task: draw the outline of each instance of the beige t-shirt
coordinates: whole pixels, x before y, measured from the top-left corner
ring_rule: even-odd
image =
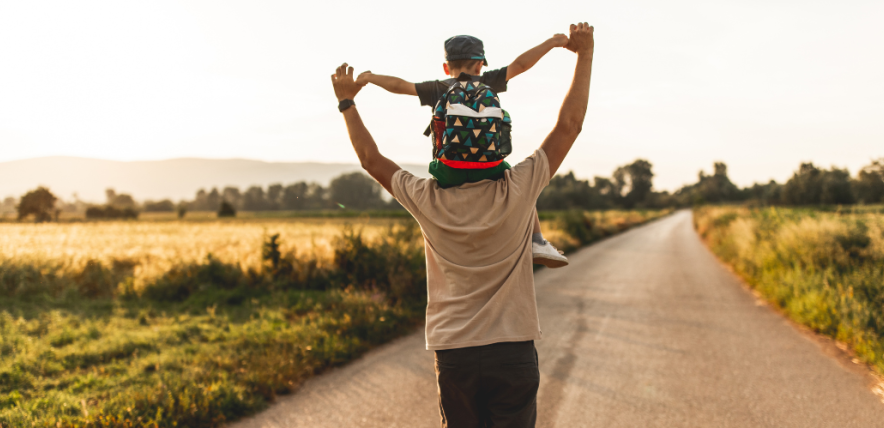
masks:
[[[505,172],[505,178],[496,181],[486,180],[446,189],[440,188],[435,180],[418,178],[403,170],[397,171],[392,178],[393,195],[419,222],[425,241],[428,296],[426,315],[426,334],[427,350],[438,350],[478,346],[501,342],[539,340],[541,336],[537,311],[532,264],[531,236],[537,197],[550,180],[548,160],[543,150],[539,148],[534,154]]]

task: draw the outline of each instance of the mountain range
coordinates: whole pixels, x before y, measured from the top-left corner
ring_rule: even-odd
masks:
[[[242,159],[217,159],[185,158],[151,161],[118,161],[62,156],[54,156],[4,162],[0,162],[0,199],[10,196],[18,197],[40,185],[48,187],[55,195],[66,201],[72,201],[74,193],[82,201],[100,203],[105,200],[105,189],[112,188],[118,193],[127,193],[137,200],[192,199],[199,188],[208,190],[214,187],[236,186],[243,190],[252,185],[265,186],[276,183],[288,184],[303,181],[328,185],[333,178],[345,173],[363,170],[358,164],[302,162],[270,162]],[[403,168],[420,177],[429,177],[426,165],[402,164]]]

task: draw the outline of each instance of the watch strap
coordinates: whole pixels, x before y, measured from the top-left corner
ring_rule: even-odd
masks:
[[[351,99],[345,99],[341,101],[340,102],[338,106],[339,111],[342,112],[349,108],[350,107],[355,105],[355,102]]]

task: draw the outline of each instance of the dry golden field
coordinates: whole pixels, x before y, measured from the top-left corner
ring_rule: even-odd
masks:
[[[313,254],[321,261],[330,259],[332,242],[347,224],[362,231],[365,238],[372,239],[387,229],[389,225],[403,220],[394,219],[330,218],[303,218],[299,219],[244,219],[201,221],[135,221],[48,223],[0,223],[0,262],[37,265],[61,265],[64,270],[78,270],[90,260],[97,260],[109,265],[113,260],[125,260],[137,263],[134,277],[136,285],[167,272],[173,265],[204,260],[208,254],[224,262],[241,264],[243,268],[258,267],[261,262],[261,247],[265,236],[279,233],[282,244],[281,251],[304,255]]]

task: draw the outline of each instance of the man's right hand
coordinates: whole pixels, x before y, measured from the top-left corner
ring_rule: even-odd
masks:
[[[570,27],[570,32],[569,41],[565,48],[579,54],[592,54],[594,49],[594,43],[593,34],[594,28],[587,23],[583,22],[576,25],[572,24]]]

